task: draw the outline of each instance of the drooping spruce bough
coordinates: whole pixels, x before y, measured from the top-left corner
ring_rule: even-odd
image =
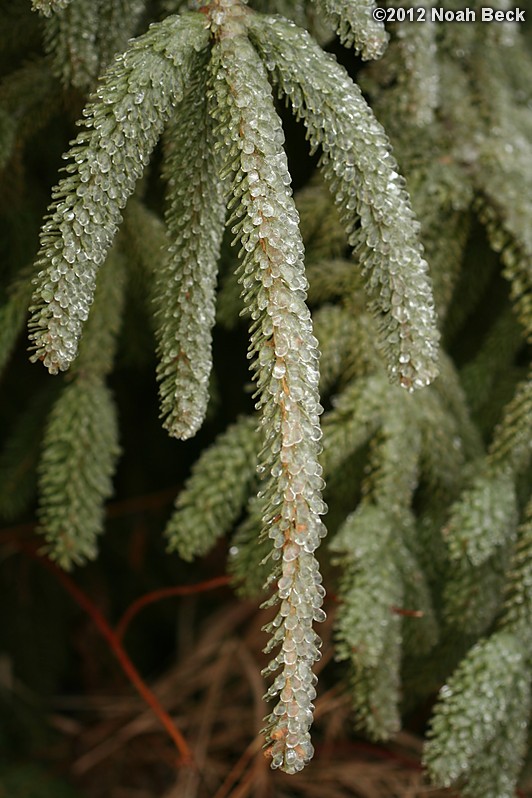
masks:
[[[407,388],[427,384],[435,374],[437,336],[430,292],[416,224],[384,132],[347,76],[302,32],[277,20],[259,17],[237,2],[223,2],[200,12],[167,19],[139,38],[106,74],[86,112],[84,126],[69,154],[68,174],[54,191],[55,202],[43,231],[30,328],[34,354],[53,373],[68,368],[76,357],[78,340],[93,297],[97,272],[112,242],[125,206],[165,124],[169,123],[167,162],[169,256],[157,275],[158,327],[162,410],[169,433],[185,439],[198,430],[206,411],[216,272],[224,221],[221,188],[229,194],[229,224],[241,248],[240,278],[244,306],[252,321],[250,352],[261,418],[262,448],[259,459],[263,532],[273,541],[271,581],[277,583],[272,601],[280,603],[278,614],[268,628],[271,638],[266,651],[278,650],[266,672],[277,675],[267,694],[278,701],[266,723],[272,766],[296,773],[313,755],[310,737],[315,678],[310,669],[319,656],[319,641],[311,623],[325,619],[321,607],[324,591],[314,553],[324,535],[320,443],[317,345],[305,300],[307,289],[297,211],[292,198],[281,123],[275,109],[265,66],[274,58],[277,82],[306,121],[313,146],[322,145],[325,173],[340,202],[352,245],[356,242],[375,312],[381,317],[382,339],[392,372]],[[53,508],[43,492],[45,528]],[[71,561],[87,556],[87,545],[72,554]],[[197,152],[187,153],[187,144],[197,135]],[[323,73],[322,81],[312,83],[315,67]],[[299,88],[300,97],[293,97],[288,80]],[[64,564],[64,550],[51,549]],[[327,135],[328,122],[339,135]]]
[[[389,51],[361,71],[361,83],[394,142],[394,156],[385,133],[358,87],[306,31],[286,18],[265,15],[230,0],[168,17],[134,39],[94,84],[97,77],[135,29],[145,4],[136,0],[33,0],[44,19],[47,60],[22,67],[0,85],[0,154],[8,162],[15,137],[46,122],[59,84],[93,92],[41,234],[30,320],[31,354],[53,373],[68,370],[66,384],[48,419],[39,469],[39,523],[51,557],[66,568],[95,557],[119,447],[114,401],[105,381],[111,372],[127,279],[141,276],[153,307],[161,415],[168,433],[183,440],[198,432],[208,408],[214,319],[234,325],[242,314],[249,324],[251,365],[259,420],[242,416],[199,458],[165,531],[171,549],[187,560],[203,554],[238,522],[228,567],[240,592],[254,592],[265,584],[278,610],[269,631],[272,712],[266,721],[267,750],[274,766],[295,773],[312,757],[310,729],[319,641],[312,622],[322,620],[324,591],[316,557],[323,526],[325,480],[332,559],[340,568],[335,626],[337,656],[348,664],[356,725],[373,739],[386,739],[400,728],[402,708],[438,689],[456,667],[436,706],[425,760],[436,783],[463,785],[464,795],[510,797],[524,756],[530,695],[530,524],[529,499],[532,404],[523,344],[531,330],[531,162],[529,90],[508,52],[527,62],[515,32],[466,26],[392,25]],[[478,268],[468,243],[478,219],[485,226],[491,247],[500,253],[510,295],[470,361],[461,369],[453,337],[470,317],[496,266]],[[365,59],[379,58],[389,35],[371,18],[372,3],[316,0],[321,38],[326,21]],[[328,192],[315,179],[293,200],[282,132],[273,93],[286,100],[303,124]],[[27,269],[15,280],[1,312],[2,359],[11,352],[29,300]],[[161,137],[162,172],[166,187],[165,224],[146,206],[138,184]],[[217,282],[224,229],[231,231],[239,262]],[[299,3],[256,1],[260,10],[306,19]],[[498,415],[482,417],[486,397],[505,381],[510,389],[497,400]],[[16,439],[0,460],[0,470],[11,476]],[[438,348],[435,303],[448,354]],[[328,400],[320,442],[320,394]],[[395,156],[406,174],[417,222]],[[435,288],[432,298],[420,231]],[[495,53],[487,61],[484,35]],[[22,112],[13,113],[22,87]]]

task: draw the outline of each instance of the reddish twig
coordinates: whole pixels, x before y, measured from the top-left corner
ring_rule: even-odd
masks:
[[[71,578],[46,558],[39,556],[33,546],[19,544],[19,548],[29,554],[54,574],[54,575],[80,607],[88,614],[116,657],[123,671],[146,703],[152,710],[174,743],[180,754],[180,764],[189,767],[193,765],[193,758],[192,753],[185,739],[155,695],[145,682],[129,657],[116,633],[101,612],[88,596],[79,588]]]
[[[419,618],[423,618],[425,613],[421,610],[406,609],[394,606],[391,606],[392,613],[402,616],[408,617]]]
[[[150,604],[166,598],[178,596],[190,595],[203,592],[227,585],[231,581],[229,577],[224,575],[191,585],[167,587],[159,589],[143,595],[132,603],[126,610],[115,627],[115,633],[118,639],[122,640],[129,624],[138,613],[142,609]]]

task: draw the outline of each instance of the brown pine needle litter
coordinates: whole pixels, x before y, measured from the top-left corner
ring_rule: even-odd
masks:
[[[177,767],[175,748],[161,729],[156,717],[128,687],[121,694],[56,697],[50,720],[63,737],[62,761],[69,761],[68,773],[83,795],[92,798],[406,798],[457,796],[455,792],[428,787],[419,763],[421,744],[418,738],[403,731],[388,745],[373,745],[352,735],[352,712],[346,692],[325,671],[332,668],[331,618],[323,625],[324,655],[317,669],[323,673],[323,687],[316,701],[316,721],[312,732],[317,754],[310,768],[294,776],[271,770],[263,749],[262,720],[268,708],[263,700],[264,685],[260,672],[264,665],[262,625],[265,619],[254,603],[235,603],[231,600],[197,630],[191,630],[188,618],[193,607],[178,615],[178,639],[184,640],[175,661],[149,685],[185,737],[194,755],[194,767]]]

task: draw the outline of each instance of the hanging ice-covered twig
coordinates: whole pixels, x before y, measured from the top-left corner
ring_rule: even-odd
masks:
[[[388,37],[383,22],[379,22],[374,14],[376,7],[375,0],[326,0],[314,0],[315,4],[331,23],[338,34],[342,43],[347,46],[353,46],[356,52],[361,54],[363,59],[375,59],[381,57],[387,47]]]
[[[34,361],[40,359],[52,374],[67,369],[76,355],[79,336],[93,299],[97,269],[103,262],[122,218],[121,213],[146,165],[173,107],[183,95],[195,63],[196,51],[207,47],[209,36],[204,15],[190,12],[180,17],[171,17],[151,27],[147,33],[137,39],[106,74],[96,93],[94,101],[85,111],[84,131],[79,134],[66,158],[74,160],[66,168],[68,174],[53,191],[54,203],[50,206],[48,219],[41,232],[41,247],[36,263],[42,269],[36,277],[30,331]]]
[[[325,530],[319,516],[326,510],[320,495],[323,483],[317,458],[320,450],[317,343],[312,333],[310,314],[305,302],[307,284],[303,264],[303,246],[298,227],[298,216],[292,199],[286,157],[282,147],[284,138],[262,62],[245,36],[225,33],[213,49],[213,89],[217,103],[218,134],[224,139],[224,165],[231,178],[233,231],[242,248],[240,272],[244,303],[252,319],[250,356],[253,360],[264,445],[259,460],[264,482],[262,492],[264,533],[272,539],[276,593],[273,600],[280,602],[279,613],[267,629],[272,635],[266,651],[278,650],[265,673],[278,673],[267,695],[279,700],[267,720],[266,734],[273,765],[291,773],[300,770],[313,754],[309,733],[312,717],[315,678],[310,668],[319,656],[319,640],[311,625],[323,619],[321,578],[314,553]]]
[[[313,149],[321,148],[320,164],[341,212],[350,242],[363,270],[372,307],[380,322],[381,340],[391,376],[410,390],[428,384],[437,374],[438,335],[429,278],[419,238],[419,224],[415,219],[386,135],[357,87],[333,58],[324,53],[308,34],[286,20],[255,15],[247,22],[250,34],[281,94],[288,96],[296,115],[304,120]]]
[[[51,16],[55,12],[60,11],[66,8],[72,0],[32,0],[32,9],[47,17]]]
[[[95,299],[73,371],[73,379],[64,389],[50,414],[43,442],[39,485],[38,532],[46,538],[48,555],[66,570],[95,558],[97,554],[97,538],[104,526],[104,501],[112,493],[112,478],[120,451],[116,405],[111,392],[105,383],[105,378],[112,367],[122,315],[125,283],[125,263],[120,253],[113,250],[103,268]]]
[[[166,219],[169,235],[169,251],[162,268],[157,271],[157,288],[155,298],[158,321],[158,356],[157,376],[160,383],[161,412],[165,427],[171,435],[183,439],[195,434],[203,422],[209,398],[209,379],[212,366],[212,329],[215,318],[215,293],[221,242],[224,228],[225,206],[222,185],[215,172],[213,161],[213,146],[205,90],[205,63],[176,111],[167,136],[167,148],[164,170],[168,182]],[[194,137],[198,140],[197,146],[191,150],[189,144]]]

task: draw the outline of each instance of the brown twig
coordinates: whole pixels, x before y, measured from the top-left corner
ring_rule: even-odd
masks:
[[[180,754],[180,765],[190,767],[194,764],[192,753],[185,739],[155,695],[148,686],[139,673],[124,648],[118,636],[98,608],[86,594],[79,588],[71,578],[46,558],[38,555],[33,545],[19,544],[19,549],[30,555],[54,574],[54,575],[80,607],[88,614],[116,657],[123,671],[146,703],[151,709],[171,738]]]
[[[417,618],[423,618],[425,614],[423,610],[418,610],[402,608],[392,605],[390,608],[393,613],[401,616]]]
[[[119,640],[122,640],[127,629],[130,623],[140,610],[152,603],[171,597],[196,594],[227,585],[230,581],[229,576],[219,576],[203,582],[190,585],[162,588],[149,593],[145,594],[130,604],[116,625],[115,632]]]

